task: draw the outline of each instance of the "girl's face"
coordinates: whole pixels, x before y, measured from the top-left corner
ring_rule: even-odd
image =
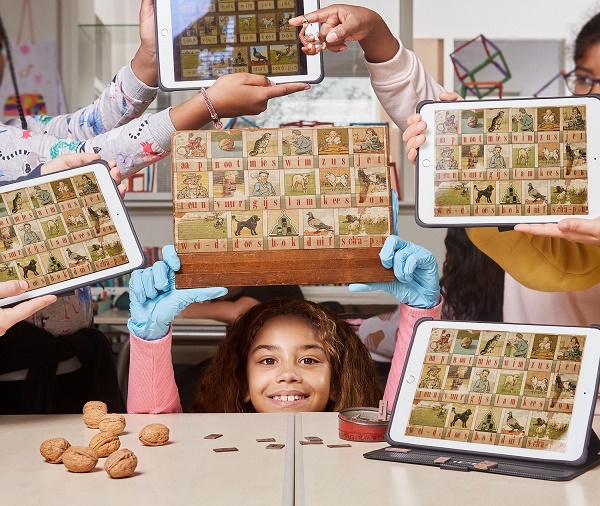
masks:
[[[331,366],[320,339],[312,327],[305,321],[295,318],[281,316],[269,320],[256,335],[247,359],[248,392],[244,402],[250,401],[257,412],[319,412],[324,411],[330,398]]]
[[[596,79],[600,79],[600,43],[588,47],[576,63],[576,67],[575,68],[578,74],[584,75]],[[590,93],[595,94],[600,93],[600,83],[595,83]]]

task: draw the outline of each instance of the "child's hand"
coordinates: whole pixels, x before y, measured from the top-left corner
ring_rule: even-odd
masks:
[[[421,246],[406,241],[397,236],[389,236],[386,240],[379,255],[385,268],[393,268],[397,281],[362,284],[353,284],[349,286],[350,291],[358,292],[382,290],[391,294],[400,302],[418,308],[430,308],[439,304],[440,296],[439,280],[437,263],[433,254]]]
[[[327,49],[333,52],[339,52],[347,49],[347,42],[358,41],[363,49],[366,58],[371,62],[382,62],[390,60],[397,52],[399,47],[398,43],[386,24],[379,14],[367,8],[350,5],[336,4],[288,20],[291,26],[301,26],[305,20],[311,23],[320,22],[319,40],[327,42]],[[316,54],[321,46],[319,46],[315,52],[314,47],[310,49],[305,47],[301,49],[307,54]]]
[[[141,0],[139,19],[139,27],[140,45],[131,63],[133,71],[137,78],[144,82],[147,86],[156,87],[158,82],[158,76],[156,52],[156,40],[154,14],[154,0]]]
[[[41,168],[40,173],[43,175],[52,173],[89,164],[96,160],[100,160],[100,155],[93,153],[74,153],[68,154],[60,155],[50,161],[45,163]],[[119,192],[123,198],[126,192],[126,188],[124,184],[121,184],[122,178],[120,171],[116,167],[116,160],[111,160],[108,162],[112,179],[117,183]]]
[[[515,226],[515,230],[521,232],[528,233],[533,235],[562,238],[574,242],[593,245],[600,246],[600,218],[593,219],[569,218],[556,223],[538,224],[519,224]]]
[[[201,302],[222,296],[227,293],[227,288],[203,288],[179,290],[175,289],[175,273],[180,267],[180,261],[172,245],[168,245],[163,248],[163,261],[158,261],[151,267],[133,272],[129,283],[130,293],[130,310],[131,316],[127,324],[131,333],[144,340],[154,340],[162,338],[168,333],[171,321],[186,307],[193,302]]]
[[[56,295],[46,295],[26,301],[20,303],[10,308],[0,308],[0,336],[4,335],[8,329],[18,322],[23,320],[39,310],[49,305],[57,300]],[[4,298],[19,295],[23,293],[28,289],[27,281],[11,280],[12,281],[0,282],[0,298]]]
[[[303,83],[289,83],[276,85],[265,76],[243,73],[237,73],[221,76],[206,91],[216,111],[220,117],[231,118],[244,115],[256,115],[265,111],[269,100],[273,98],[284,96],[297,92],[310,89],[310,85]]]
[[[417,149],[425,142],[426,137],[423,133],[427,127],[426,122],[422,121],[422,116],[418,113],[411,115],[407,120],[407,127],[404,131],[402,136],[403,140],[406,144],[405,151],[410,162],[414,165],[416,163]],[[440,94],[439,101],[452,101],[463,100],[456,92],[444,92]]]
[[[68,154],[60,155],[42,165],[40,173],[43,175],[65,170],[70,168],[74,168],[91,163],[96,160],[100,159],[100,155],[93,153],[72,153]]]

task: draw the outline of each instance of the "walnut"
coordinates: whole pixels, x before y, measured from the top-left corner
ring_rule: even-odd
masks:
[[[83,420],[87,427],[92,428],[98,428],[98,425],[102,417],[107,414],[108,409],[105,403],[101,401],[89,401],[84,405],[83,412]]]
[[[71,446],[62,454],[62,459],[63,463],[68,470],[72,472],[87,472],[94,468],[98,461],[98,455],[95,450],[87,446]]]
[[[47,462],[52,463],[62,463],[62,456],[65,450],[71,446],[67,440],[63,438],[51,438],[44,441],[40,446],[40,451],[41,455],[45,458]]]
[[[117,435],[122,433],[125,429],[126,423],[125,417],[121,414],[115,414],[113,413],[104,415],[100,420],[98,424],[98,429],[102,432],[109,434]]]
[[[140,442],[144,445],[151,446],[160,446],[165,444],[169,439],[169,428],[161,423],[154,423],[148,425],[141,429],[139,434],[139,438]]]
[[[108,475],[113,478],[120,478],[130,476],[135,470],[138,462],[135,454],[130,449],[123,448],[110,454],[105,463],[104,468]]]
[[[89,443],[89,447],[93,449],[97,452],[99,457],[106,457],[115,451],[119,449],[121,443],[117,435],[107,433],[103,432],[100,432],[93,437]]]
[[[83,413],[86,413],[87,411],[94,410],[100,410],[107,414],[108,410],[107,406],[104,402],[100,401],[89,401],[84,405],[83,409]]]

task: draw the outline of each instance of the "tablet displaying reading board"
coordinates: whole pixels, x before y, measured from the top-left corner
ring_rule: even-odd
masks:
[[[546,326],[423,320],[416,327],[410,352],[394,406],[387,436],[391,444],[434,448],[507,457],[572,463],[585,461],[597,391],[600,350],[600,329],[593,328]]]
[[[389,165],[389,148],[387,126],[374,126],[180,131],[172,133],[172,148],[175,245],[181,261],[181,268],[176,274],[176,287],[349,283],[353,282],[393,281],[393,271],[382,266],[379,253],[392,228]]]
[[[157,0],[155,4],[159,74],[159,86],[166,90],[196,89],[209,86],[220,76],[240,72],[264,75],[276,83],[297,82],[318,83],[323,78],[322,55],[308,57],[300,50],[301,44],[298,38],[299,28],[288,24],[288,20],[319,8],[319,0]],[[318,25],[308,26],[308,33],[318,32]]]
[[[566,217],[595,217],[600,215],[600,198],[595,194],[600,187],[600,144],[587,141],[600,135],[600,99],[592,95],[555,98],[437,102],[422,102],[418,109],[427,125],[425,142],[417,153],[417,221],[423,226],[495,226],[522,223],[556,222]]]
[[[0,299],[0,306],[46,294],[61,292],[127,273],[143,265],[144,257],[115,184],[110,175],[106,162],[98,161],[91,164],[0,187],[0,233],[2,241],[0,245],[0,281],[25,280],[30,288],[22,295]]]

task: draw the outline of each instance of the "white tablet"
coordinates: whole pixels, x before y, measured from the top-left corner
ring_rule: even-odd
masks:
[[[12,280],[25,280],[29,285],[29,290],[18,296],[0,299],[1,306],[42,295],[62,292],[127,273],[144,265],[144,257],[115,183],[110,176],[108,165],[101,160],[91,164],[0,187],[0,282]]]
[[[298,37],[299,28],[288,24],[288,19],[319,9],[319,0],[155,0],[159,77],[159,86],[165,90],[199,89],[210,85],[222,75],[240,72],[264,75],[276,83],[299,82],[316,83],[323,79],[322,54],[308,58],[301,50],[301,44]],[[318,24],[308,26],[307,33],[318,33]]]
[[[416,214],[417,221],[423,226],[508,226],[520,223],[535,223],[556,222],[566,217],[594,218],[600,215],[600,199],[596,193],[600,188],[600,143],[587,141],[600,135],[600,101],[597,95],[553,98],[440,102],[422,102],[418,109],[427,125],[425,142],[418,151]]]
[[[585,459],[598,385],[600,353],[600,329],[592,328],[423,320],[418,323],[392,413],[387,435],[389,444],[414,446],[488,454],[497,456],[577,463]]]

